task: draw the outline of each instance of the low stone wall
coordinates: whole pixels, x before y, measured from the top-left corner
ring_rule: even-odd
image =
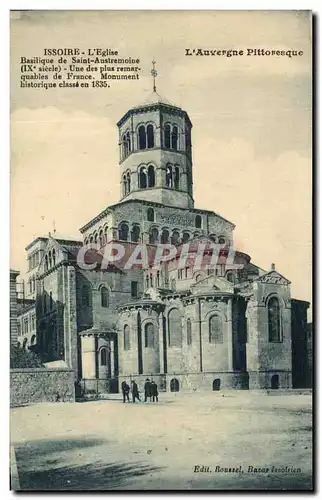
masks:
[[[70,402],[75,401],[75,387],[74,383],[75,379],[74,371],[67,369],[54,369],[32,368],[26,369],[10,369],[10,406],[17,406],[27,404],[45,402]]]

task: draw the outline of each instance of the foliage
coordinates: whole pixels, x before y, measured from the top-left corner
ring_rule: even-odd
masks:
[[[41,368],[42,364],[39,356],[35,353],[30,351],[26,351],[23,347],[19,346],[11,346],[10,353],[10,368]]]

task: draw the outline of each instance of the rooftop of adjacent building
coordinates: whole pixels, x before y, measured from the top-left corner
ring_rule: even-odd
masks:
[[[173,208],[172,206],[163,204],[161,203],[148,200],[130,199],[131,200],[126,200],[118,202],[107,207],[92,219],[79,229],[81,233],[82,233],[101,219],[110,212],[115,210],[117,208],[123,206],[128,203],[139,203],[143,205],[159,207],[164,207]],[[235,228],[235,225],[230,221],[219,214],[211,210],[195,208],[192,208],[188,211],[198,214],[198,213],[215,215],[222,220],[230,224],[231,224],[232,228]],[[182,210],[186,212],[187,210],[176,207],[175,206],[174,210],[178,211]]]
[[[41,241],[45,243],[49,240],[49,236],[55,239],[60,245],[81,246],[83,243],[81,241],[72,239],[65,238],[61,238],[56,236],[56,233],[51,234],[50,232],[48,236],[41,236],[36,238],[29,243],[25,248],[26,252],[27,251],[33,246],[37,243]]]

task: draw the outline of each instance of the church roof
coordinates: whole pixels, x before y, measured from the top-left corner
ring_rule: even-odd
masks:
[[[186,111],[184,111],[181,107],[176,105],[172,103],[167,99],[162,96],[154,89],[153,92],[148,95],[143,102],[137,104],[130,108],[122,117],[117,123],[117,126],[120,127],[129,116],[139,113],[143,111],[147,111],[149,107],[156,106],[165,106],[173,108],[173,113],[183,116],[192,128],[192,124],[188,115]]]
[[[145,101],[138,105],[133,106],[131,109],[134,109],[138,107],[148,106],[156,104],[162,104],[170,106],[180,108],[172,103],[155,91],[153,91],[145,100]]]

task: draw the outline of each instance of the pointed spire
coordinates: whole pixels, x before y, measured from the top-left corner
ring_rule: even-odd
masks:
[[[153,67],[151,71],[151,74],[153,78],[153,92],[156,92],[156,80],[157,72],[155,68],[156,61],[154,59],[154,57],[152,63]]]

